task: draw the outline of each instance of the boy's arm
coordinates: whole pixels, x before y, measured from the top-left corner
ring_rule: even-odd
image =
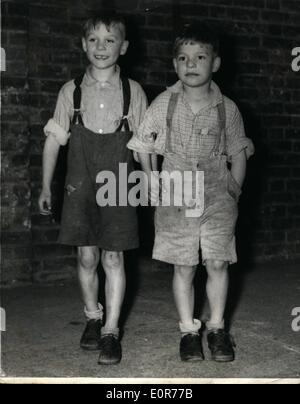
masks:
[[[158,173],[153,166],[153,155],[152,155],[145,153],[138,153],[140,163],[144,172],[146,173],[147,177],[147,182],[145,191],[148,196],[150,200],[152,205],[155,206],[158,200],[159,196],[159,178]]]
[[[151,161],[152,171],[158,171],[158,159],[157,154],[151,154]]]
[[[39,199],[39,205],[40,213],[45,215],[51,213],[51,204],[52,200],[51,193],[51,185],[57,161],[60,146],[56,140],[53,135],[49,135],[46,140],[43,153],[43,177],[42,190]]]
[[[126,147],[138,153],[139,161],[143,169],[147,176],[149,187],[147,191],[151,197],[151,201],[158,198],[159,192],[158,159],[159,150],[163,154],[163,147],[165,143],[164,139],[166,122],[166,115],[168,106],[169,94],[164,94],[163,96],[159,96],[151,105],[146,112],[143,120],[138,129]],[[156,150],[155,146],[156,140],[159,140],[160,146]]]
[[[254,153],[255,149],[253,143],[250,139],[246,137],[243,119],[236,105],[232,101],[227,99],[226,108],[227,106],[227,113],[230,117],[229,120],[229,124],[226,129],[227,137],[227,151],[229,159],[231,163],[231,174],[241,188],[245,180],[246,172],[247,161]]]
[[[146,153],[151,155],[156,153],[157,151],[155,148],[156,139],[159,139],[162,134],[163,136],[163,130],[166,123],[166,112],[168,104],[167,102],[161,103],[158,97],[150,106],[143,117],[138,127],[135,128],[133,136],[127,145],[129,149],[141,154]],[[152,159],[154,169],[156,165],[156,155]],[[162,139],[160,143],[163,145],[165,141]]]
[[[150,154],[144,153],[138,153],[138,155],[141,166],[143,170],[147,175],[149,178],[151,175],[152,169],[151,156]]]
[[[246,173],[247,159],[246,152],[244,149],[243,151],[236,155],[232,157],[231,164],[231,172],[233,177],[240,186],[242,188],[245,179]]]
[[[45,142],[43,154],[43,181],[41,194],[38,201],[41,214],[49,214],[51,210],[51,185],[57,161],[60,146],[65,146],[67,143],[70,136],[69,130],[70,126],[70,122],[72,115],[72,106],[71,101],[74,88],[74,82],[70,82],[63,86],[59,93],[53,118],[49,120],[47,124],[44,128],[44,132],[47,137]]]

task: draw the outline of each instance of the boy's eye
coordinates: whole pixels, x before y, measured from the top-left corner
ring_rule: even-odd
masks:
[[[205,56],[201,55],[197,57],[199,58],[197,59],[201,60],[205,60],[206,59]]]
[[[115,42],[115,40],[113,39],[107,39],[106,42],[110,44],[116,43]]]
[[[184,56],[179,56],[178,59],[179,62],[183,62],[186,61],[186,57]]]
[[[95,42],[96,40],[96,39],[92,37],[88,39],[90,43],[91,42]]]

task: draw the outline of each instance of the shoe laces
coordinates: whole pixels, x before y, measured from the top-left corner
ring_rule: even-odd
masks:
[[[232,335],[228,333],[223,330],[219,330],[215,332],[213,332],[214,339],[214,343],[215,343],[217,347],[221,347],[225,345],[228,347],[236,347],[236,344],[234,339]]]
[[[103,347],[103,349],[108,349],[112,346],[114,342],[118,341],[118,339],[115,335],[111,334],[107,334],[109,335],[104,335],[101,339],[101,343]]]

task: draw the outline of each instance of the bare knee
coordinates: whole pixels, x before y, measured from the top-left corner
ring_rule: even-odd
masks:
[[[117,271],[123,268],[123,261],[124,263],[123,257],[123,253],[121,252],[115,252],[103,251],[102,256],[102,264],[105,271]]]
[[[198,267],[192,266],[175,266],[174,271],[175,269],[175,276],[185,279],[189,279],[195,276],[197,268]]]
[[[206,263],[206,267],[208,274],[209,275],[213,276],[216,275],[226,273],[226,272],[228,268],[228,262],[217,260],[208,260]]]
[[[96,271],[99,261],[99,252],[98,248],[93,248],[79,247],[78,252],[78,259],[80,267],[80,268],[86,271],[92,271],[90,272]]]

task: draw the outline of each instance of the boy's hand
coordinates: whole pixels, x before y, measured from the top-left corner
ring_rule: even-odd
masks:
[[[42,215],[50,215],[52,214],[51,209],[51,203],[52,199],[51,192],[49,191],[42,190],[41,194],[38,202],[41,216]]]

